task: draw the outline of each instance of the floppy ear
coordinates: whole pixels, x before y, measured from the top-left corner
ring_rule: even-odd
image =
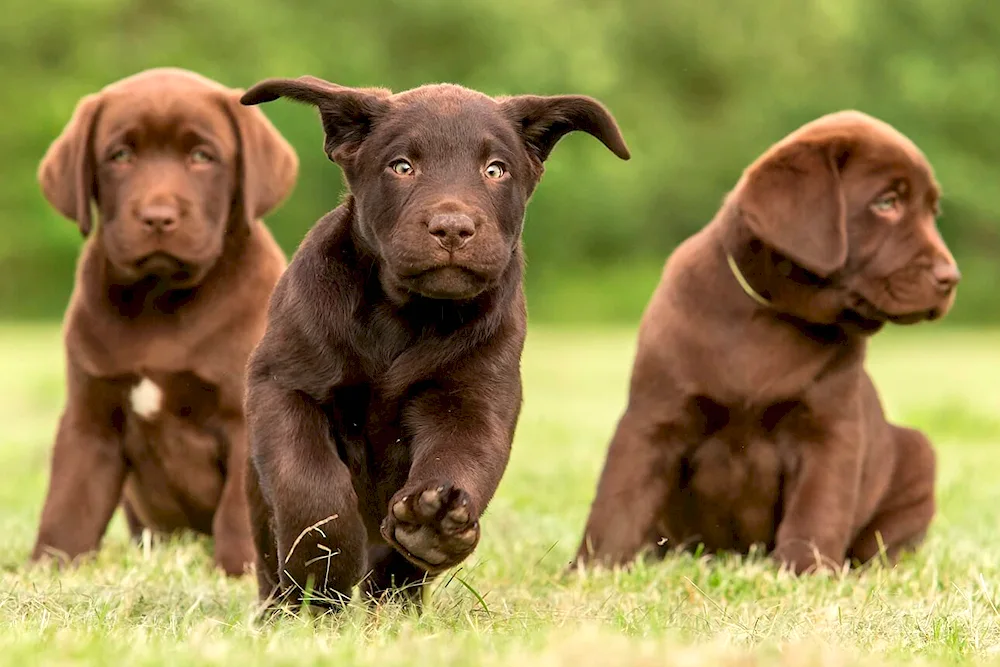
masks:
[[[263,217],[276,208],[292,191],[297,181],[299,161],[295,151],[260,109],[246,107],[239,104],[239,97],[242,91],[234,91],[235,95],[230,98],[230,107],[238,130],[241,156],[239,180],[243,207],[248,219],[252,221]]]
[[[529,150],[542,162],[546,160],[557,142],[569,132],[582,131],[594,136],[618,157],[626,161],[631,157],[623,137],[613,116],[601,103],[592,98],[584,96],[545,96],[525,95],[502,99],[499,104],[520,134]]]
[[[845,203],[838,166],[838,147],[828,143],[793,142],[766,156],[746,170],[735,199],[749,228],[764,242],[808,270],[824,278],[845,265],[848,249]]]
[[[365,138],[373,125],[388,109],[387,91],[379,89],[359,89],[344,87],[310,76],[304,76],[297,79],[268,79],[255,84],[241,97],[240,102],[248,106],[273,101],[282,97],[317,106],[325,133],[325,151],[330,159],[336,161],[342,158]]]
[[[37,176],[43,194],[47,201],[65,217],[76,222],[83,237],[88,236],[92,228],[91,203],[94,196],[95,177],[91,146],[94,123],[100,107],[101,94],[92,94],[84,97],[79,101],[71,118],[61,133],[52,143],[40,163]]]

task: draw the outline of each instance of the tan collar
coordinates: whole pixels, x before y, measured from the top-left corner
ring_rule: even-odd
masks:
[[[728,264],[730,269],[743,291],[755,301],[759,304],[765,307],[771,307],[772,303],[758,293],[749,283],[739,269],[733,256],[727,252],[726,255]]]

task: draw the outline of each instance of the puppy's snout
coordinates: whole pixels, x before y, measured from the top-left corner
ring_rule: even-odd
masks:
[[[932,270],[932,275],[936,288],[941,292],[947,294],[956,288],[961,279],[961,274],[956,264],[953,262],[945,260],[940,260],[933,265]]]
[[[444,213],[433,215],[428,224],[428,232],[435,237],[438,243],[447,250],[452,251],[462,248],[473,238],[476,232],[476,227],[472,218],[467,215],[459,213]]]
[[[146,227],[153,231],[168,231],[176,226],[179,218],[179,212],[175,206],[168,204],[151,204],[140,207],[139,215],[140,219]]]

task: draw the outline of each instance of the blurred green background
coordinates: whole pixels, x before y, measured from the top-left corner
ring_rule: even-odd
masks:
[[[633,152],[633,161],[622,163],[587,135],[570,135],[555,151],[529,211],[526,229],[529,304],[533,320],[635,323],[655,284],[664,258],[678,242],[708,221],[744,166],[774,141],[815,116],[842,108],[858,108],[889,121],[920,145],[933,163],[945,190],[941,228],[966,275],[950,322],[983,323],[1000,320],[994,297],[1000,260],[1000,3],[968,0],[822,0],[609,2],[605,0],[452,0],[323,2],[314,0],[12,0],[0,16],[0,318],[56,319],[65,309],[80,241],[76,228],[47,207],[34,180],[37,162],[69,117],[78,98],[124,76],[151,66],[174,65],[193,69],[233,87],[246,87],[264,77],[312,74],[347,85],[378,85],[400,90],[429,82],[454,81],[492,94],[581,93],[597,96],[613,110]],[[339,201],[342,176],[322,153],[321,131],[313,110],[284,101],[264,109],[298,150],[302,163],[300,182],[291,198],[267,222],[290,254],[312,223]]]

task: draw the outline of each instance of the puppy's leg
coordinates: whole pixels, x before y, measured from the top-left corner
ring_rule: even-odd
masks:
[[[79,373],[70,365],[68,381],[69,401],[60,420],[52,458],[49,487],[31,560],[36,561],[50,557],[72,560],[78,556],[97,549],[109,522],[121,498],[126,469],[120,431],[115,427],[116,404],[114,388]]]
[[[272,529],[273,515],[262,494],[257,471],[252,463],[248,461],[246,476],[246,492],[248,500],[251,527],[255,549],[255,572],[258,584],[258,594],[261,602],[273,601],[279,592],[277,548],[276,539]]]
[[[658,528],[662,523],[671,486],[677,483],[681,449],[681,444],[670,437],[670,429],[654,425],[630,407],[620,420],[610,446],[584,533],[573,567],[594,562],[608,566],[625,565],[634,560],[644,549],[652,547],[667,536],[659,534]]]
[[[494,494],[506,467],[520,403],[520,387],[516,370],[504,376],[512,379],[506,388],[500,381],[492,393],[481,390],[482,370],[471,368],[469,378],[457,372],[451,376],[457,385],[426,392],[413,400],[404,412],[404,426],[411,435],[412,464],[405,485],[391,499],[380,530],[383,538],[414,564],[429,573],[439,573],[460,563],[473,552],[480,538],[479,518]]]
[[[880,542],[884,546],[889,563],[895,563],[903,551],[914,548],[923,540],[935,512],[934,488],[936,472],[936,458],[931,444],[924,434],[914,429],[892,426],[895,451],[895,466],[891,483],[874,517],[861,532],[851,547],[849,557],[861,563],[865,563],[880,555]]]
[[[860,489],[862,457],[859,419],[845,418],[827,427],[815,430],[823,436],[811,442],[799,443],[802,453],[797,475],[786,491],[787,497],[781,522],[776,533],[774,551],[771,556],[797,574],[821,568],[841,568],[845,560],[852,532]]]
[[[409,561],[400,553],[388,545],[376,545],[369,550],[369,572],[362,584],[362,590],[368,599],[375,603],[396,599],[407,605],[414,605],[418,611],[422,609],[424,587],[431,577],[423,570]]]
[[[141,542],[143,531],[145,528],[130,502],[124,499],[121,504],[131,538],[136,542]]]
[[[251,535],[249,511],[247,506],[246,479],[248,462],[246,447],[246,429],[242,414],[228,416],[224,424],[224,432],[227,442],[226,477],[221,498],[213,519],[214,556],[216,564],[229,576],[238,576],[245,573],[254,560],[254,549]]]
[[[289,392],[266,378],[248,385],[247,403],[253,461],[263,499],[273,512],[273,528],[276,540],[277,577],[281,596],[320,607],[340,608],[350,600],[353,588],[361,578],[366,558],[367,540],[349,470],[340,458],[329,437],[329,422],[320,408],[301,392]],[[254,521],[260,542],[267,523],[261,524],[259,508]],[[271,592],[262,587],[260,593],[263,598]],[[268,582],[258,575],[260,584]],[[269,550],[264,550],[264,565]]]

